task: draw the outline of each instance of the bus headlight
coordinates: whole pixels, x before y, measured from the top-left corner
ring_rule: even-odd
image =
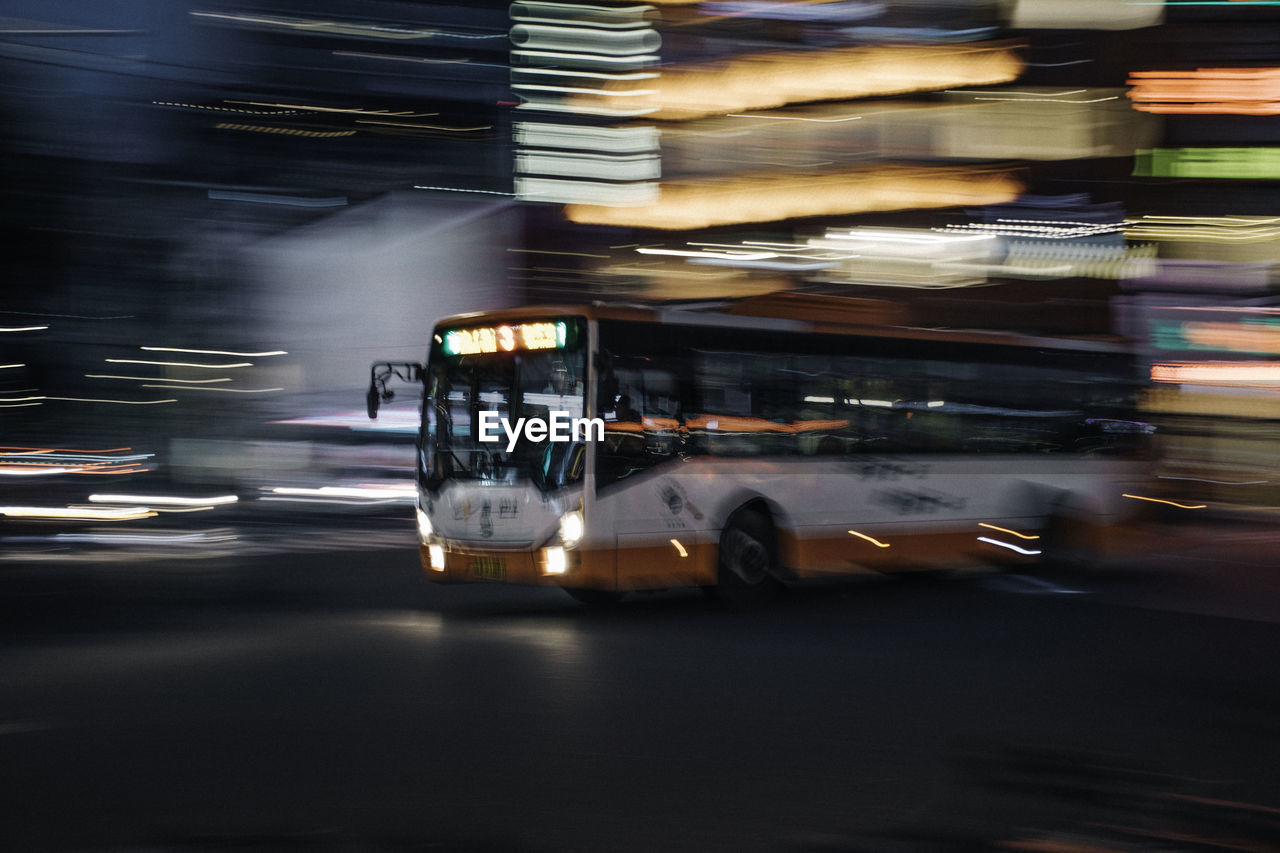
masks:
[[[444,571],[445,567],[445,552],[443,546],[436,544],[428,545],[428,551],[430,567],[434,570],[439,571]]]
[[[562,515],[559,522],[559,535],[560,543],[566,548],[575,548],[581,541],[584,534],[584,522],[581,510],[575,510]]]
[[[419,506],[416,510],[416,517],[418,533],[421,540],[426,541],[432,537],[434,531],[433,526],[429,517]]]
[[[544,556],[545,561],[544,572],[547,574],[564,574],[567,569],[567,555],[564,547],[555,546],[544,549]]]

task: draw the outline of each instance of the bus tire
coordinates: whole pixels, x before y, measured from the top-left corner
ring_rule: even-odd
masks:
[[[741,607],[761,604],[775,597],[780,588],[776,575],[775,540],[773,528],[766,518],[754,511],[746,510],[734,515],[726,526],[721,537],[718,554],[716,598],[730,606]]]
[[[625,597],[626,592],[618,591],[584,588],[572,588],[564,587],[564,591],[575,600],[582,604],[593,607],[606,607],[617,603]]]

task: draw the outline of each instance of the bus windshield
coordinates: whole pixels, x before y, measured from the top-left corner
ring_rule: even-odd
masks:
[[[429,489],[437,489],[447,480],[478,480],[502,483],[530,481],[545,491],[559,488],[582,477],[583,457],[581,444],[528,440],[522,432],[513,443],[499,421],[505,421],[514,430],[520,418],[548,420],[553,412],[564,412],[570,418],[584,417],[586,348],[585,322],[577,317],[555,321],[439,330],[430,355],[419,456],[420,476]],[[480,412],[494,412],[487,434],[497,441],[480,441]]]

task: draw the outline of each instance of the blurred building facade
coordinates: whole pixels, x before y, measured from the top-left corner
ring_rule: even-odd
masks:
[[[993,326],[1045,333],[1130,335],[1150,363],[1239,362],[1241,382],[1161,382],[1152,409],[1182,417],[1185,428],[1249,432],[1246,468],[1262,450],[1272,380],[1252,369],[1269,363],[1276,251],[1274,144],[1277,138],[1275,7],[1265,3],[1154,3],[969,0],[606,3],[218,2],[196,8],[149,0],[13,2],[0,34],[6,215],[13,280],[0,307],[6,329],[0,381],[9,433],[24,441],[110,422],[236,433],[234,412],[307,408],[307,395],[356,392],[373,357],[420,357],[428,325],[443,314],[527,300],[711,299],[784,289],[891,300],[923,325]],[[199,369],[150,364],[118,369],[148,346],[272,353],[232,386],[245,396],[196,390]],[[1174,311],[1229,311],[1234,325],[1169,353]],[[1210,388],[1220,389],[1215,415],[1200,414]]]

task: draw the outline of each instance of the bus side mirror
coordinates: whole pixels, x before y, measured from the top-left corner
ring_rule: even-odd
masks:
[[[375,419],[381,403],[390,401],[394,396],[394,392],[387,387],[387,383],[393,376],[407,382],[418,381],[425,382],[425,372],[422,364],[407,362],[377,362],[372,365],[370,385],[366,395],[366,408],[369,419]]]

